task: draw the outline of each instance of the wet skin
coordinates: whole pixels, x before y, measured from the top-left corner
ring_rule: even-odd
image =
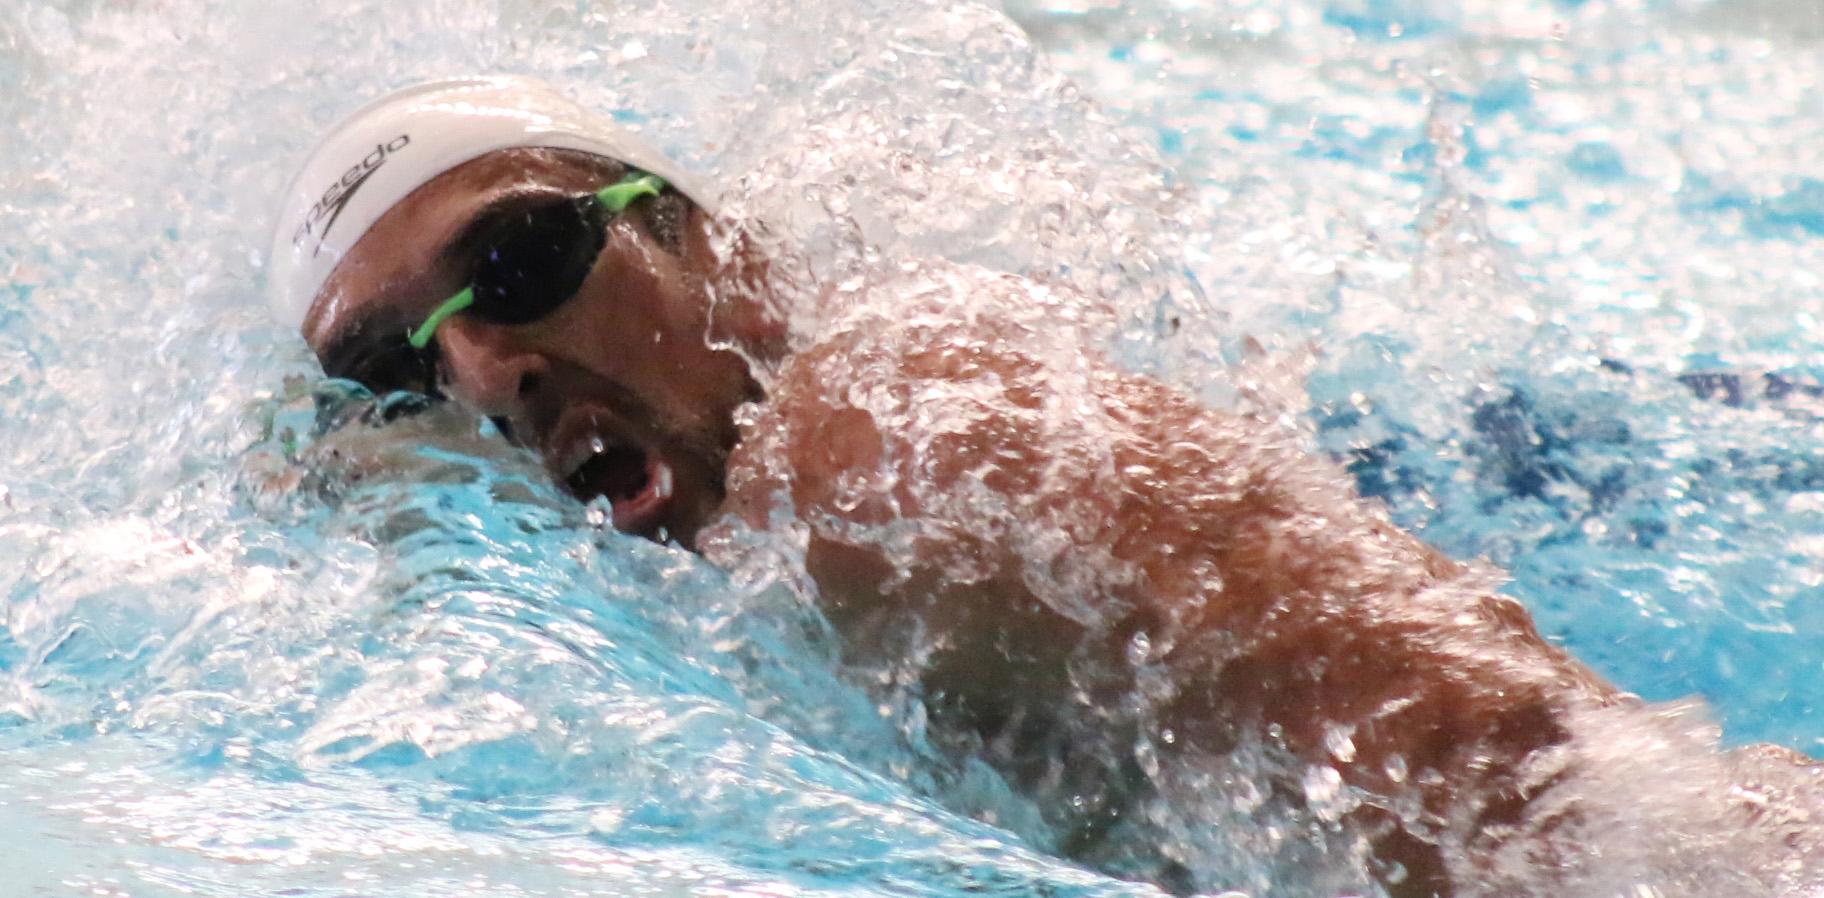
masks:
[[[1111,417],[1112,475],[1072,481],[1036,411],[1061,388],[1039,360],[1021,353],[1021,334],[972,321],[944,323],[935,339],[901,317],[782,358],[780,329],[754,307],[711,302],[740,267],[718,263],[709,219],[694,210],[668,243],[639,215],[620,216],[580,293],[542,321],[507,327],[461,313],[437,332],[437,375],[443,393],[501,422],[514,441],[540,452],[551,475],[581,497],[608,494],[620,530],[675,539],[724,563],[716,517],[762,528],[784,494],[808,526],[806,564],[826,613],[857,653],[868,653],[873,619],[910,607],[929,625],[961,634],[924,672],[937,714],[988,739],[1078,700],[1065,672],[1075,646],[1120,667],[1133,629],[1155,633],[1176,691],[1156,711],[1185,756],[1219,756],[1250,733],[1273,732],[1278,747],[1302,763],[1330,766],[1367,798],[1350,819],[1374,837],[1375,873],[1393,896],[1448,895],[1481,874],[1474,861],[1448,863],[1436,846],[1458,819],[1474,818],[1466,846],[1490,853],[1519,834],[1541,786],[1521,776],[1528,755],[1566,743],[1573,714],[1632,701],[1541,637],[1520,605],[1493,592],[1481,576],[1390,524],[1377,508],[1357,500],[1327,461],[1301,456],[1256,422],[1204,408],[1159,383],[1092,360],[1087,397]],[[392,346],[465,283],[473,255],[461,235],[491,208],[583,193],[620,178],[621,168],[581,153],[510,149],[444,173],[388,212],[336,268],[304,327],[328,374],[362,378],[371,348]],[[1076,534],[1061,560],[1104,558],[1134,576],[1107,584],[1100,596],[1131,610],[1120,626],[1098,633],[1051,612],[1028,590],[1035,561],[980,535],[995,525],[969,519],[969,506],[926,508],[904,486],[924,477],[929,498],[985,469],[987,487],[1037,504],[1098,503],[1095,530]],[[853,397],[890,395],[907,385],[996,398],[1005,412],[957,434],[950,460],[938,469],[893,469],[919,453]],[[926,556],[969,553],[982,575],[976,583],[949,583],[929,557],[895,561],[853,533],[893,516],[942,518],[956,545],[926,545]],[[705,344],[712,328],[773,371],[764,411],[743,435],[732,422],[736,408],[762,395],[741,355]],[[1047,755],[1025,770],[1018,750],[1001,766],[1015,782],[1055,775]],[[872,479],[888,486],[862,503],[840,500],[846,486]],[[1327,735],[1339,725],[1355,734],[1348,759],[1337,756]],[[919,320],[944,320],[941,306]]]
[[[540,321],[513,326],[490,323],[476,314],[459,314],[438,328],[430,358],[438,390],[497,421],[513,441],[539,452],[551,477],[582,499],[608,495],[617,529],[689,545],[723,500],[726,458],[736,439],[732,411],[761,393],[739,354],[707,346],[712,280],[723,270],[710,244],[709,219],[693,206],[689,210],[667,241],[641,213],[613,217],[604,248],[577,294]],[[387,212],[349,251],[326,283],[304,324],[304,334],[330,374],[364,381],[377,390],[431,386],[399,375],[412,370],[412,354],[400,341],[436,307],[466,285],[479,247],[472,245],[475,224],[557,198],[578,196],[620,179],[622,166],[585,153],[543,149],[511,149],[488,154],[438,176]],[[730,338],[765,345],[764,326],[737,313],[718,318]]]
[[[761,526],[781,490],[813,521],[806,561],[830,618],[864,654],[873,609],[921,608],[928,621],[959,620],[968,648],[939,657],[926,675],[930,692],[947,696],[938,716],[992,739],[1032,709],[1068,705],[1067,647],[1106,637],[1108,658],[1122,657],[1121,632],[1096,636],[1043,611],[1023,585],[1023,558],[996,544],[964,546],[993,574],[978,584],[953,586],[929,569],[898,577],[877,547],[853,542],[826,525],[875,513],[874,503],[846,507],[832,499],[835,484],[904,452],[905,434],[882,432],[870,417],[827,401],[830,371],[895,371],[908,382],[988,379],[1046,389],[1009,337],[948,343],[1007,346],[1005,352],[962,359],[930,354],[914,339],[888,364],[850,352],[840,338],[784,363],[766,412],[741,447],[730,415],[759,392],[740,356],[704,345],[716,267],[703,217],[693,215],[675,252],[667,251],[637,216],[622,216],[579,294],[541,322],[505,327],[463,313],[437,332],[437,378],[445,394],[501,422],[515,441],[540,452],[551,475],[581,496],[610,492],[618,529],[695,544],[699,530],[722,508]],[[1214,674],[1195,658],[1170,658],[1184,685],[1164,722],[1188,736],[1185,746],[1222,744],[1236,726],[1281,726],[1294,755],[1324,763],[1322,727],[1392,701],[1408,703],[1401,726],[1370,728],[1345,779],[1375,794],[1411,791],[1379,781],[1386,759],[1398,755],[1443,773],[1449,786],[1418,798],[1443,810],[1456,787],[1481,777],[1466,768],[1474,758],[1499,757],[1504,771],[1533,749],[1563,738],[1546,720],[1567,704],[1604,700],[1606,688],[1539,638],[1522,615],[1481,609],[1482,640],[1517,640],[1520,648],[1497,667],[1464,664],[1416,639],[1374,632],[1403,617],[1422,634],[1462,628],[1440,620],[1460,610],[1413,604],[1414,595],[1457,574],[1457,566],[1376,520],[1335,522],[1293,547],[1286,522],[1310,515],[1309,491],[1284,487],[1313,473],[1294,460],[1249,472],[1245,423],[1219,418],[1149,381],[1111,374],[1098,398],[1133,410],[1135,456],[1118,469],[1186,467],[1184,462],[1153,456],[1194,433],[1210,455],[1164,487],[1023,480],[998,485],[1008,494],[1151,498],[1106,509],[1110,525],[1078,549],[1104,550],[1144,571],[1142,594],[1116,595],[1154,623],[1207,607],[1189,629],[1241,633],[1251,648]],[[464,230],[494,206],[583,193],[620,178],[620,169],[582,154],[517,149],[492,154],[441,175],[391,210],[357,243],[326,285],[304,328],[329,373],[363,379],[363,351],[391,344],[465,284],[473,251],[460,245]],[[958,446],[959,471],[975,453],[1017,459],[1002,467],[1011,477],[1056,468],[1045,439],[1017,428],[1017,414],[980,443]],[[1398,895],[1443,894],[1451,890],[1424,840],[1394,824],[1378,853],[1410,872]],[[1312,683],[1291,673],[1310,664],[1300,648],[1366,637],[1376,648],[1330,652],[1348,675]],[[1177,504],[1207,483],[1237,477],[1261,481],[1232,501],[1196,511]],[[571,474],[596,437],[617,448],[617,476],[579,483]],[[750,315],[722,328],[751,344],[766,344],[765,327]],[[1376,566],[1399,574],[1365,588],[1351,572]],[[1208,596],[1197,565],[1220,568],[1221,594]],[[1338,598],[1343,619],[1313,613],[1318,596]],[[1019,671],[1007,663],[1003,645],[1025,645]],[[905,517],[923,513],[912,496],[893,497]],[[1016,753],[1003,767],[1016,781],[1029,778]],[[1285,622],[1266,628],[1257,618],[1277,604]],[[1436,688],[1410,685],[1419,670],[1431,671]],[[1362,553],[1400,555],[1390,564],[1370,565]],[[783,458],[789,470],[767,470],[763,457]],[[980,522],[957,520],[958,533],[981,531]],[[671,476],[668,496],[654,485],[663,472]]]

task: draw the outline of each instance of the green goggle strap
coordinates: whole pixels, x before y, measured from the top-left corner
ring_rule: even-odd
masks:
[[[657,197],[667,185],[665,181],[654,175],[643,173],[632,173],[616,184],[603,188],[595,194],[596,198],[610,213],[617,214],[623,211],[634,201],[643,196]]]
[[[595,194],[595,198],[612,215],[623,211],[636,200],[644,196],[658,196],[667,185],[665,181],[654,175],[643,173],[630,173],[622,181],[602,189]],[[408,335],[408,342],[415,349],[424,349],[444,321],[474,304],[473,286],[464,289],[436,308],[426,320]]]
[[[409,334],[408,343],[415,349],[424,349],[429,343],[438,328],[444,321],[472,305],[474,301],[472,286],[464,289],[441,305],[416,329]]]

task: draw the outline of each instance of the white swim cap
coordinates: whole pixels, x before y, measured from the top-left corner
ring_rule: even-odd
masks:
[[[583,109],[540,80],[518,75],[428,82],[395,91],[357,110],[324,136],[287,188],[272,244],[269,282],[273,311],[280,321],[300,330],[322,286],[346,253],[385,212],[426,182],[463,163],[496,150],[515,147],[545,147],[585,151],[607,157],[661,177],[702,208],[713,211],[697,182],[660,152],[606,118]]]

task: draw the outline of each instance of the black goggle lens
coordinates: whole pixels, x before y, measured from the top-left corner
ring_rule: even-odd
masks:
[[[591,195],[540,206],[511,215],[491,228],[472,276],[473,311],[488,320],[501,324],[518,325],[540,320],[574,296],[585,281],[605,243],[606,221],[600,205]]]
[[[473,309],[482,319],[505,325],[527,324],[546,316],[577,294],[606,242],[607,220],[642,197],[660,197],[667,184],[656,176],[635,171],[616,184],[590,195],[543,204],[489,223],[479,243],[482,248],[468,286],[438,307],[406,337],[410,346],[421,350],[429,345],[441,324],[452,316]]]

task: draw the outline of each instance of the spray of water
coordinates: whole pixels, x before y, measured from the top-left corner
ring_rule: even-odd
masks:
[[[1355,483],[1461,556],[1492,555],[1545,622],[1626,686],[1659,699],[1699,690],[1720,700],[1728,735],[1810,745],[1816,688],[1783,659],[1823,657],[1816,620],[1819,512],[1803,361],[1817,341],[1816,137],[1806,19],[1767,3],[1008,5],[1056,54],[1048,64],[1004,14],[946,3],[351,3],[279,9],[220,1],[21,3],[0,11],[0,675],[0,815],[29,858],[7,866],[104,894],[972,894],[1155,895],[1055,855],[1184,890],[1244,887],[1255,896],[1366,893],[1364,837],[1340,823],[1362,801],[1328,765],[1286,758],[1268,733],[1216,757],[1178,751],[1150,717],[1170,690],[1142,640],[1115,671],[1066,659],[1067,685],[1095,701],[1053,719],[1025,762],[1057,760],[1067,775],[1038,785],[927,708],[932,663],[955,633],[916,613],[882,628],[879,654],[855,658],[805,586],[804,532],[785,518],[752,534],[727,569],[601,531],[602,511],[569,504],[481,422],[435,414],[377,429],[392,413],[345,385],[324,385],[303,344],[265,319],[260,268],[278,187],[325,123],[393,85],[474,71],[531,71],[649,135],[723,186],[731,211],[777,248],[784,312],[801,347],[845,327],[967,351],[943,320],[1000,321],[1059,399],[1024,414],[1073,478],[1107,473],[1104,420],[1080,399],[1097,356],[1277,423],[1270,451],[1325,450],[1348,463]],[[1562,876],[1541,878],[1541,857],[1445,841],[1488,894],[1779,894],[1809,872],[1781,839],[1810,831],[1794,769],[1757,753],[1723,758],[1700,710],[1593,712],[1538,773],[1575,812],[1543,809]],[[987,488],[919,496],[925,514],[889,516],[866,536],[911,556],[938,545],[950,583],[979,582],[967,538],[1015,545],[1044,607],[1092,633],[1118,627],[1122,609],[1096,600],[1132,572],[1103,558],[1063,558],[1064,535],[1095,524],[1091,505],[1033,509]],[[898,392],[861,354],[841,371],[874,419],[913,436],[913,466],[954,463],[954,441],[1003,411],[999,393]],[[1719,367],[1731,376],[1699,390],[1679,375]],[[1329,749],[1343,764],[1355,737],[1337,728]],[[1759,813],[1714,815],[1716,794]]]

